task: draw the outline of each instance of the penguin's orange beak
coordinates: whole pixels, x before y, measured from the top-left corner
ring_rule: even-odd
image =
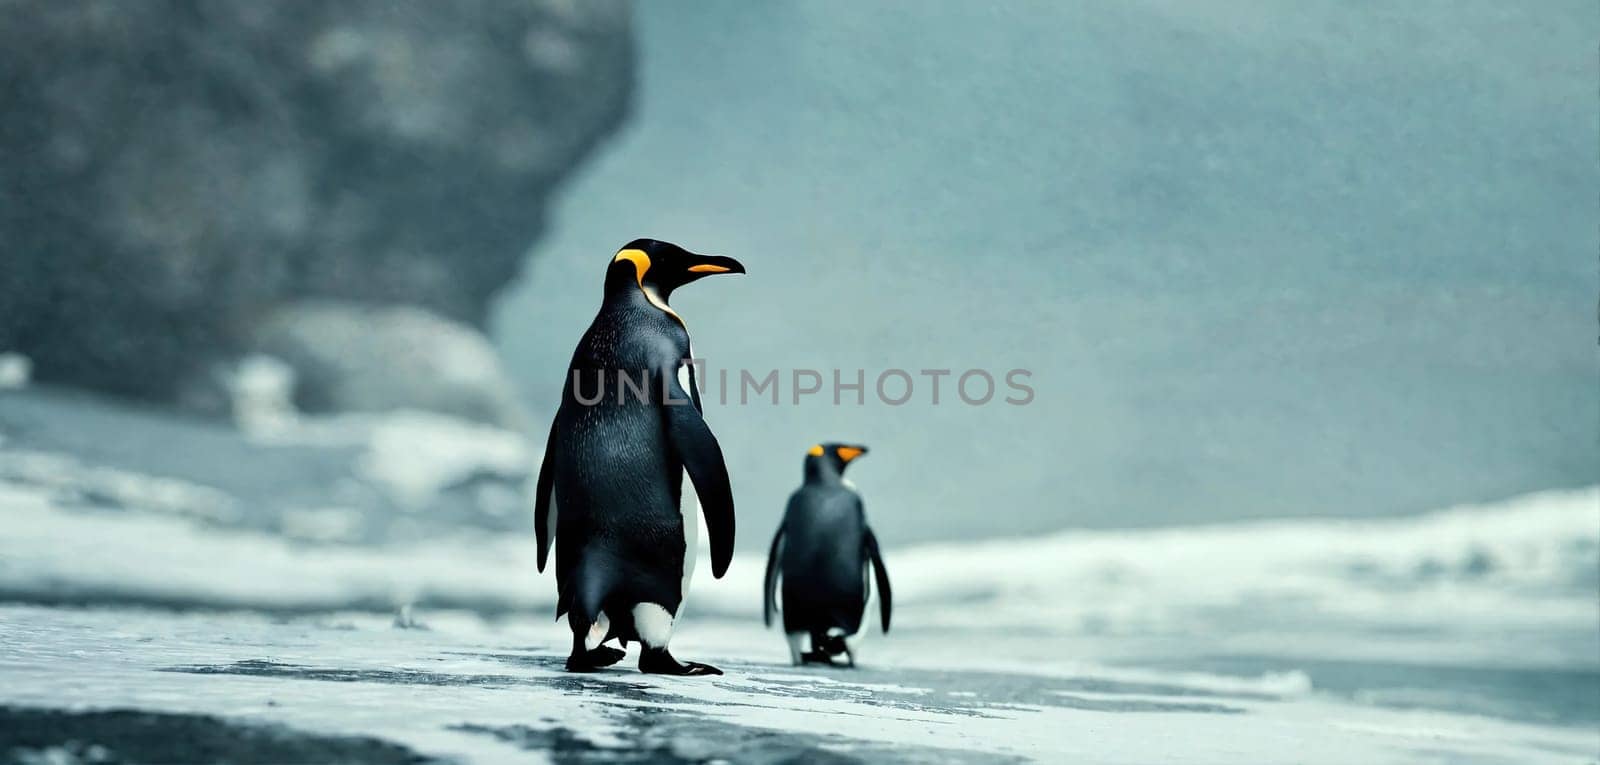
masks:
[[[844,463],[848,463],[854,459],[867,453],[867,448],[863,446],[845,446],[837,448],[837,454]]]
[[[709,275],[713,274],[736,273],[741,274],[746,273],[744,266],[738,261],[732,258],[723,256],[702,256],[700,262],[688,267],[689,273]]]

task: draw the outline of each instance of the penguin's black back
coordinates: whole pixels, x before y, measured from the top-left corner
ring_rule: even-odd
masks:
[[[551,438],[557,520],[556,569],[562,610],[580,605],[589,610],[606,606],[600,599],[656,603],[675,613],[680,601],[685,536],[680,508],[683,465],[668,443],[659,374],[673,374],[677,360],[689,357],[687,331],[670,316],[640,301],[606,302],[574,352]],[[630,387],[619,403],[619,371],[641,385],[644,400]],[[577,399],[578,392],[591,401],[599,390],[599,376],[604,375],[604,398],[588,406]],[[579,388],[574,391],[574,372],[578,374]]]
[[[804,485],[790,497],[784,520],[784,545],[781,559],[783,616],[785,632],[822,632],[837,626],[850,635],[859,631],[868,594],[865,576],[864,538],[866,527],[861,500],[855,492],[841,483]]]

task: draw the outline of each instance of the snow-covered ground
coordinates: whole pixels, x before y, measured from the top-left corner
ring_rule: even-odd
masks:
[[[1589,762],[1596,754],[1595,722],[1533,723],[1412,704],[1382,704],[1321,691],[1302,671],[1237,675],[1070,660],[1029,664],[1012,671],[984,669],[992,658],[969,640],[920,629],[886,642],[884,655],[858,672],[783,667],[781,641],[743,624],[708,618],[685,630],[677,646],[680,655],[719,662],[729,674],[719,678],[662,679],[619,668],[592,676],[560,672],[562,638],[556,625],[523,618],[491,624],[461,613],[423,615],[427,629],[395,629],[386,618],[363,613],[275,619],[258,615],[12,606],[0,610],[0,705],[25,708],[125,708],[222,717],[238,723],[285,725],[304,735],[368,736],[402,745],[419,754],[478,762],[545,761],[581,749],[597,762],[646,754],[670,761],[772,761],[818,749],[867,762],[1035,760],[1045,762],[1145,763],[1159,761],[1234,763]]]
[[[699,571],[674,647],[679,656],[722,665],[726,677],[680,680],[643,677],[624,665],[591,677],[560,672],[565,626],[552,622],[553,582],[534,573],[532,541],[514,503],[529,455],[510,434],[424,416],[276,423],[244,432],[2,391],[0,395],[0,597],[0,740],[0,756],[74,758],[110,751],[132,759],[186,759],[186,754],[127,737],[124,718],[91,710],[129,709],[178,714],[141,727],[282,725],[303,744],[318,736],[381,738],[356,759],[435,756],[467,760],[778,761],[802,751],[870,761],[1286,762],[1596,762],[1600,744],[1600,489],[1550,492],[1404,519],[1283,521],[1125,532],[1090,532],[889,549],[886,554],[896,587],[895,632],[869,641],[862,670],[789,669],[783,639],[759,627],[761,557],[742,553],[722,581]],[[70,710],[78,744],[17,739],[52,710]],[[108,426],[145,437],[105,439]]]
[[[897,622],[903,627],[994,632],[997,640],[1026,635],[1017,648],[1030,659],[1050,658],[1054,649],[1032,637],[1079,638],[1109,643],[1202,640],[1227,651],[1299,651],[1321,657],[1563,663],[1600,661],[1596,524],[1600,517],[1600,489],[1532,495],[1493,506],[1464,508],[1408,519],[1292,521],[1132,532],[1070,532],[1051,537],[892,549],[887,559],[896,585]],[[430,540],[371,545],[308,544],[276,534],[211,526],[183,516],[154,512],[115,512],[63,504],[55,487],[0,482],[6,534],[0,545],[0,592],[13,599],[52,602],[115,602],[296,611],[398,608],[406,604],[494,613],[542,612],[555,604],[553,579],[535,574],[533,541],[529,536],[466,529]],[[722,581],[698,571],[687,613],[753,619],[759,611],[761,556],[740,554]]]

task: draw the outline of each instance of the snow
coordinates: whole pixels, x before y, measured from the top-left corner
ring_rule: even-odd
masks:
[[[1458,508],[1422,517],[1363,521],[1315,520],[1145,531],[1066,533],[1048,538],[937,545],[889,550],[887,560],[896,587],[897,629],[984,630],[1012,633],[1006,644],[1030,661],[1050,657],[1050,648],[1027,638],[1044,632],[1099,643],[1209,635],[1244,651],[1293,638],[1311,655],[1529,662],[1525,636],[1544,635],[1550,662],[1594,655],[1593,625],[1600,621],[1595,525],[1600,489],[1536,494],[1489,506]],[[465,530],[420,541],[376,546],[300,543],[281,536],[194,523],[198,513],[226,513],[227,498],[187,484],[102,471],[60,471],[44,456],[7,462],[30,482],[0,481],[8,529],[0,561],[0,588],[15,597],[39,594],[304,610],[409,603],[499,611],[549,608],[555,597],[550,576],[536,576],[534,542],[529,536]],[[758,610],[761,556],[741,553],[724,579],[697,576],[691,614],[743,617]],[[471,463],[512,470],[526,455],[484,448],[472,460],[409,456],[395,459],[426,475],[409,479],[419,494]],[[59,475],[88,476],[94,489],[158,512],[96,512],[59,503]],[[293,518],[302,538],[338,538],[360,519],[337,507],[307,509]],[[463,443],[439,438],[440,452],[449,444],[470,453]],[[873,652],[892,647],[892,640],[878,640]],[[375,462],[394,454],[379,448]]]
[[[0,390],[18,390],[28,386],[32,376],[32,360],[25,356],[14,352],[2,352],[0,356]]]
[[[519,433],[431,412],[400,410],[381,414],[350,414],[313,418],[272,418],[269,426],[245,431],[257,443],[280,445],[306,444],[358,446],[364,450],[357,464],[358,476],[383,489],[393,499],[409,511],[423,511],[446,489],[481,473],[522,480],[528,477],[535,464],[526,439]]]
[[[441,497],[488,475],[496,487],[528,480],[536,455],[511,432],[422,413],[308,418],[280,409],[269,364],[253,372],[258,406],[243,445],[193,428],[168,434],[225,451],[225,466],[156,475],[142,450],[78,457],[44,439],[67,408],[40,398],[37,409],[12,409],[0,462],[0,600],[0,687],[0,704],[206,713],[318,732],[374,736],[467,762],[542,761],[557,726],[591,747],[658,748],[736,759],[782,759],[761,747],[840,750],[870,761],[982,760],[991,755],[1080,762],[1282,762],[1593,761],[1600,706],[1585,700],[1600,675],[1600,488],[1546,492],[1414,517],[1373,520],[1310,519],[1133,531],[1071,531],[1049,536],[889,548],[885,555],[896,589],[895,631],[874,641],[856,672],[790,668],[782,634],[759,627],[761,554],[737,554],[727,578],[694,577],[693,606],[674,626],[674,653],[728,670],[722,679],[675,680],[641,676],[625,665],[591,677],[560,673],[567,627],[553,621],[554,581],[535,572],[532,534],[440,516]],[[328,454],[347,454],[348,473],[317,478],[335,490],[297,491],[246,474],[280,453],[294,458],[268,466],[287,481]],[[350,481],[384,494],[393,505],[347,502]],[[370,534],[372,524],[414,522],[427,533]],[[60,602],[101,604],[91,610],[42,607]],[[267,506],[273,523],[251,522]]]
[[[1580,762],[1594,754],[1594,731],[1580,727],[1541,726],[1437,711],[1368,707],[1313,693],[1267,694],[1229,690],[1226,678],[1174,673],[1160,687],[1119,686],[1116,671],[1090,666],[1069,678],[1076,683],[1096,682],[1103,690],[1085,693],[1064,679],[1003,677],[885,667],[854,672],[793,669],[769,663],[778,650],[755,649],[749,639],[753,627],[723,624],[681,641],[680,656],[719,661],[729,673],[725,678],[672,679],[638,675],[626,669],[578,677],[561,672],[549,625],[541,620],[484,623],[468,615],[439,613],[429,630],[395,630],[379,617],[355,614],[286,620],[243,614],[176,614],[131,610],[70,610],[0,606],[0,703],[62,707],[133,707],[174,712],[219,713],[244,721],[280,723],[310,732],[371,735],[467,762],[540,761],[545,752],[524,751],[460,727],[526,726],[546,730],[559,726],[602,748],[638,745],[639,727],[675,747],[720,747],[789,736],[873,760],[975,760],[997,753],[1046,761],[1129,763],[1169,760],[1177,752],[1188,762],[1402,763],[1448,761]],[[733,739],[692,744],[707,722],[728,728]],[[928,641],[918,650],[938,653],[938,641]],[[628,713],[649,709],[648,718],[629,718]]]
[[[372,547],[304,545],[278,536],[203,527],[170,517],[142,514],[102,514],[56,509],[47,490],[0,483],[0,507],[4,507],[7,530],[0,556],[0,591],[11,597],[82,598],[280,610],[306,610],[398,606],[418,600],[456,605],[471,603],[489,609],[526,608],[555,598],[541,598],[533,576],[532,545],[504,536],[466,536],[454,541]]]
[[[224,378],[236,424],[246,433],[269,433],[284,430],[294,426],[300,415],[292,401],[296,377],[293,368],[277,358],[261,354],[250,354],[238,361]]]

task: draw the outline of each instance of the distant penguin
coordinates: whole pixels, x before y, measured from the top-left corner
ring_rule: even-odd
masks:
[[[867,452],[866,446],[826,443],[811,447],[804,461],[804,484],[790,496],[788,507],[770,548],[764,583],[764,621],[768,627],[778,609],[778,584],[782,581],[781,612],[793,663],[817,662],[830,663],[842,653],[853,667],[857,653],[855,639],[862,627],[871,590],[867,570],[870,564],[877,586],[881,629],[888,633],[892,606],[891,584],[875,535],[865,521],[862,499],[842,476],[849,463]],[[810,651],[801,649],[808,639]]]
[[[734,548],[735,518],[730,483],[720,446],[703,419],[699,392],[685,323],[667,302],[675,288],[712,274],[745,273],[744,267],[733,258],[695,254],[669,243],[640,238],[623,247],[609,263],[601,308],[573,354],[560,406],[552,424],[536,488],[535,513],[538,570],[545,570],[552,530],[556,540],[557,616],[566,614],[574,638],[566,669],[577,672],[593,671],[623,659],[624,651],[601,644],[613,638],[644,644],[638,666],[641,672],[680,675],[722,674],[717,668],[696,662],[681,663],[668,652],[668,643],[693,569],[698,527],[693,508],[682,508],[682,478],[686,470],[704,511],[715,578],[724,576]]]

